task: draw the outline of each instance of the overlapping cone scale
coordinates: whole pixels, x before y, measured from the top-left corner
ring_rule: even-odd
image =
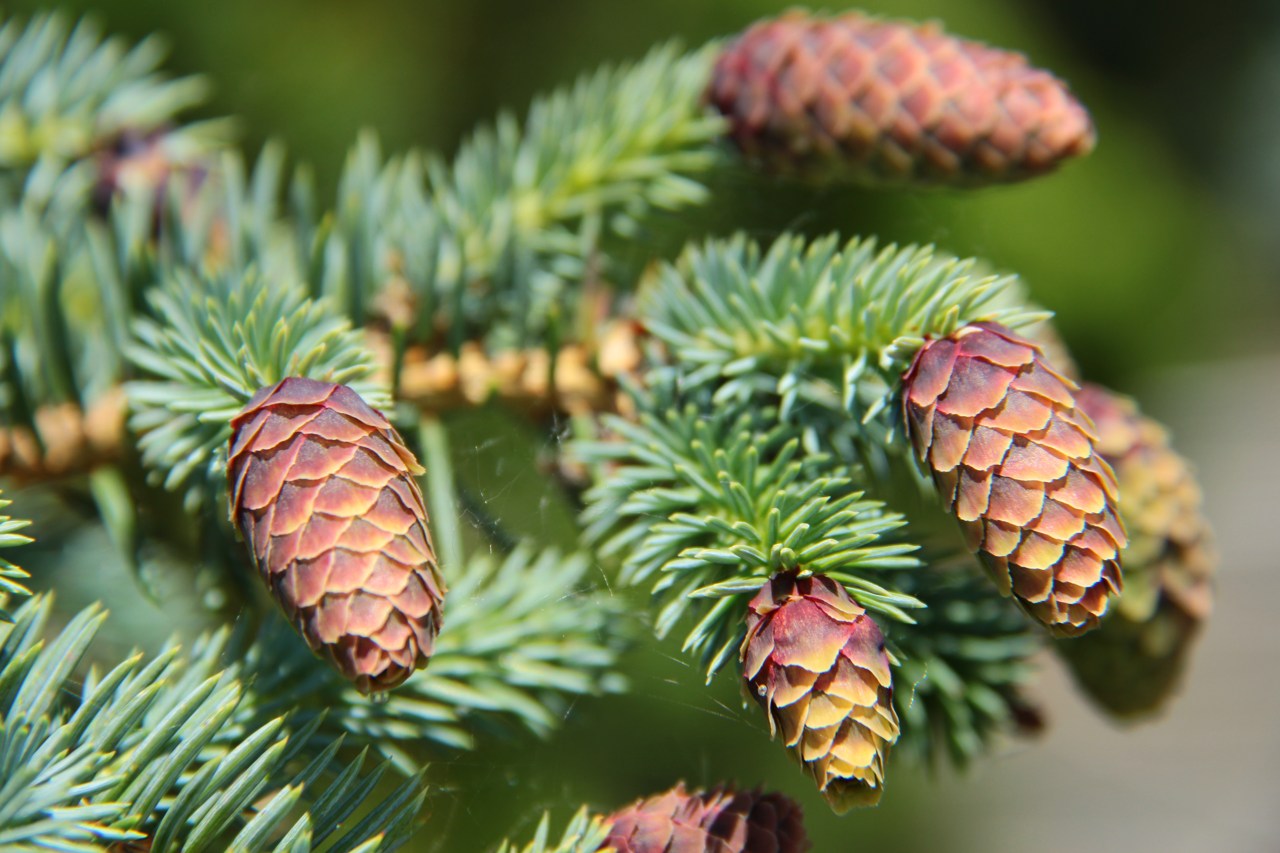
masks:
[[[1117,514],[1118,487],[1112,469],[1095,450],[1096,427],[1075,402],[1076,386],[1047,363],[1036,345],[995,324],[981,323],[964,327],[947,338],[929,341],[922,347],[903,379],[904,418],[917,455],[929,468],[944,504],[958,518],[970,549],[979,554],[1002,591],[1057,634],[1071,637],[1095,627],[1122,586],[1119,556],[1128,539]]]
[[[830,18],[794,11],[753,25],[723,51],[716,64],[706,97],[730,121],[732,140],[746,157],[774,171],[814,179],[945,185],[977,185],[1018,180],[1048,172],[1064,160],[1090,152],[1096,138],[1090,116],[1059,78],[1029,64],[1023,55],[951,36],[936,25],[883,20],[852,11]]]
[[[445,586],[438,569],[422,496],[413,476],[423,470],[388,421],[348,387],[293,376],[260,391],[232,421],[228,471],[232,515],[275,599],[314,651],[327,658],[365,694],[394,688],[429,660],[440,625]]]
[[[1097,704],[1116,716],[1132,717],[1156,713],[1175,695],[1192,648],[1212,604],[1212,580],[1216,563],[1209,524],[1202,513],[1200,489],[1188,463],[1171,448],[1165,429],[1139,412],[1134,402],[1095,385],[1085,385],[1077,395],[1079,405],[1094,420],[1099,435],[1095,447],[1116,471],[1131,542],[1124,554],[1126,587],[1114,611],[1090,636],[1057,645],[1080,685]]]
[[[766,710],[772,734],[778,735],[812,777],[835,811],[877,803],[883,791],[885,760],[900,731],[892,700],[892,680],[883,635],[874,621],[840,584],[822,575],[802,577],[786,571],[773,577],[749,603],[741,658],[746,688]]]
[[[690,792],[681,783],[664,793],[641,799],[607,817],[609,834],[601,849],[611,849],[619,853],[804,853],[812,848],[803,825],[803,811],[793,800],[781,794],[759,791],[739,791],[726,787]]]

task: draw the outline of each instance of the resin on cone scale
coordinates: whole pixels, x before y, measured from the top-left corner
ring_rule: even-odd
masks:
[[[1090,116],[1062,81],[1047,71],[1031,66],[1023,55],[948,35],[937,25],[877,19],[854,11],[828,18],[795,11],[753,25],[726,48],[717,60],[706,97],[729,120],[731,139],[749,160],[757,161],[771,171],[813,179],[960,186],[1016,181],[1048,172],[1064,160],[1090,152],[1096,137]]]
[[[883,791],[885,759],[900,730],[893,704],[890,666],[883,636],[875,622],[839,583],[820,575],[801,577],[787,571],[774,576],[749,603],[741,656],[745,689],[762,705],[768,716],[771,733],[778,735],[806,769],[834,810],[842,813],[854,807],[877,804]]]
[[[962,328],[949,337],[926,342],[904,376],[904,416],[916,453],[930,470],[944,504],[960,521],[968,546],[982,558],[1002,592],[1013,596],[1028,612],[1059,635],[1074,636],[1095,627],[1122,586],[1119,556],[1128,539],[1116,511],[1118,490],[1113,471],[1095,450],[1096,428],[1075,401],[1076,386],[1046,362],[1037,345],[996,324],[980,323]]]
[[[1127,719],[1160,712],[1176,693],[1192,649],[1212,605],[1212,580],[1216,564],[1211,529],[1202,512],[1200,490],[1189,464],[1171,448],[1165,429],[1141,413],[1132,401],[1098,386],[1086,384],[1076,396],[1080,406],[1093,419],[1099,436],[1095,446],[1116,472],[1131,541],[1124,554],[1126,587],[1115,608],[1098,630],[1083,638],[1057,645],[1081,687],[1095,702],[1110,713]]]
[[[609,833],[603,848],[622,853],[803,853],[812,849],[803,824],[802,809],[783,794],[755,791],[742,792],[722,787],[689,793],[681,783],[669,791],[640,800],[606,817]]]
[[[348,387],[294,376],[259,392],[233,420],[228,469],[232,515],[276,601],[313,650],[325,657],[364,694],[393,689],[429,660],[440,625],[445,586],[437,565],[422,494],[413,476],[423,470],[389,422]]]

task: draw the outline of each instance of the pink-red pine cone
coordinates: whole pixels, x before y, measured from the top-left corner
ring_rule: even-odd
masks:
[[[929,466],[945,506],[958,517],[970,549],[978,553],[1005,595],[1012,595],[1032,615],[1060,635],[1074,636],[1095,627],[1122,586],[1119,556],[1128,539],[1117,514],[1117,483],[1110,467],[1095,450],[1096,428],[1075,401],[1076,386],[1046,362],[1037,345],[996,324],[978,323],[924,344],[904,377],[904,415],[918,458]]]
[[[673,790],[639,800],[607,817],[609,835],[601,849],[610,848],[619,853],[804,853],[812,848],[803,824],[802,809],[783,794],[754,791],[741,792],[722,787],[688,793],[681,782]]]
[[[327,658],[365,694],[391,689],[428,662],[440,627],[445,586],[437,565],[425,505],[413,475],[423,470],[388,421],[347,386],[294,377],[260,390],[233,420],[228,466],[232,515],[274,597],[313,650]]]
[[[1020,180],[1048,172],[1064,160],[1090,152],[1096,137],[1090,116],[1059,78],[1029,64],[1024,56],[946,34],[939,26],[878,19],[854,11],[827,18],[796,10],[751,26],[719,56],[708,91],[708,100],[729,120],[731,138],[744,155],[773,171],[810,178],[933,185],[976,185]]]
[[[746,688],[767,712],[772,734],[781,733],[782,739],[814,780],[833,809],[841,813],[853,807],[877,803],[883,791],[885,759],[900,730],[892,701],[892,679],[883,635],[874,621],[840,584],[819,574],[801,578],[793,573],[780,573],[765,584],[749,604],[741,658]]]

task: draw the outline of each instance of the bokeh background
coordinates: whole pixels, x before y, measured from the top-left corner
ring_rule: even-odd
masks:
[[[1140,398],[1146,410],[1167,423],[1200,472],[1223,556],[1217,613],[1203,636],[1181,699],[1158,721],[1121,729],[1093,712],[1050,659],[1038,690],[1050,713],[1050,730],[1038,740],[1012,744],[964,774],[894,767],[883,807],[836,819],[764,731],[755,708],[744,710],[731,677],[707,689],[676,648],[644,643],[628,658],[633,692],[574,705],[562,730],[547,742],[487,740],[480,750],[436,764],[422,851],[490,850],[502,836],[527,837],[544,808],[563,821],[580,801],[606,809],[682,778],[699,785],[727,779],[779,788],[802,801],[817,851],[1260,851],[1280,851],[1280,632],[1274,627],[1280,596],[1280,154],[1280,2],[1115,2],[1099,0],[869,0],[861,7],[893,15],[941,19],[956,33],[1018,48],[1067,79],[1095,116],[1100,142],[1095,154],[1042,181],[975,192],[822,192],[728,184],[698,229],[866,233],[978,255],[1023,275],[1037,298],[1057,312],[1061,329],[1089,376]],[[443,2],[308,0],[113,0],[108,4],[69,0],[61,8],[92,11],[109,30],[139,38],[158,30],[170,37],[172,71],[207,73],[215,87],[205,115],[235,115],[246,152],[277,137],[330,188],[359,130],[374,127],[387,151],[421,146],[451,153],[470,129],[504,109],[522,112],[533,95],[608,61],[636,58],[655,43],[675,37],[692,46],[792,5],[772,0],[450,0]],[[570,532],[566,511],[550,501],[532,460],[532,442],[478,423],[457,448],[491,510],[515,527]],[[8,2],[10,13],[50,8],[46,2]],[[69,595],[103,595],[102,573],[97,584]],[[156,613],[157,634],[167,624],[162,601]]]

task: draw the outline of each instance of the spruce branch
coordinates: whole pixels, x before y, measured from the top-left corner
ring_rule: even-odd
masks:
[[[583,519],[587,540],[597,543],[602,556],[622,556],[621,580],[628,585],[651,582],[661,603],[654,626],[660,638],[685,618],[697,620],[684,641],[684,649],[700,653],[709,678],[737,652],[741,639],[742,596],[753,593],[779,571],[822,572],[842,583],[859,604],[890,617],[910,621],[906,611],[921,604],[870,579],[865,573],[915,566],[911,545],[880,543],[882,536],[902,526],[903,519],[853,487],[857,472],[825,455],[802,453],[800,430],[777,422],[777,412],[739,405],[712,407],[706,394],[688,401],[661,387],[633,395],[639,414],[634,422],[610,415],[602,423],[613,434],[604,440],[575,442],[574,454],[602,471],[587,495]]]
[[[9,599],[16,596],[30,596],[30,591],[22,582],[31,576],[24,570],[0,555],[0,623],[12,622],[12,616],[4,609]],[[32,538],[17,532],[31,525],[29,521],[0,514],[0,549],[10,548],[31,542]],[[0,499],[0,510],[9,506],[13,501]]]
[[[121,38],[104,38],[98,26],[88,17],[72,23],[64,14],[39,14],[28,20],[10,18],[0,25],[0,169],[25,169],[45,157],[65,161],[81,158],[125,131],[146,131],[165,125],[180,112],[202,102],[208,89],[204,80],[197,77],[170,79],[158,70],[166,50],[161,40],[153,36],[131,47]]]
[[[835,234],[812,241],[784,235],[765,248],[741,235],[688,248],[677,263],[664,265],[642,288],[638,313],[646,328],[680,359],[684,382],[691,386],[714,385],[717,401],[753,399],[762,394],[777,397],[782,418],[791,418],[799,404],[812,404],[867,420],[888,409],[912,357],[927,338],[942,337],[969,323],[986,320],[1017,328],[1043,319],[1044,314],[998,300],[1002,292],[1016,285],[1013,277],[978,273],[979,262],[938,254],[931,246],[879,247],[873,238],[855,238],[842,245]]]
[[[496,853],[593,853],[601,849],[609,833],[609,827],[602,816],[592,816],[584,805],[575,813],[558,840],[551,839],[550,813],[544,813],[532,839],[528,844],[520,846],[506,839],[498,849]]]
[[[159,473],[167,489],[175,490],[185,485],[193,473],[204,470],[209,476],[186,491],[188,502],[199,503],[201,489],[212,483],[221,490],[221,449],[230,435],[229,420],[259,390],[292,375],[349,385],[374,405],[386,405],[387,397],[374,377],[375,367],[372,357],[348,322],[323,303],[308,298],[300,287],[270,281],[251,271],[225,277],[199,277],[179,271],[150,296],[156,319],[141,318],[135,327],[137,341],[128,354],[141,371],[154,377],[129,383],[130,429],[140,434],[139,445],[144,461]]]
[[[267,849],[270,840],[284,836],[275,850],[312,850],[345,827],[347,833],[329,843],[329,850],[390,849],[405,837],[423,797],[420,777],[410,778],[353,828],[349,819],[367,804],[387,765],[362,773],[365,760],[337,761],[340,740],[310,754],[302,752],[311,734],[305,727],[292,737],[283,715],[249,729],[233,725],[246,688],[235,669],[217,669],[228,636],[225,631],[197,643],[186,658],[174,643],[149,661],[137,653],[104,672],[92,667],[79,685],[73,677],[107,614],[94,606],[76,614],[47,646],[41,640],[51,616],[51,599],[39,595],[18,609],[11,624],[0,629],[0,847],[18,850],[102,850],[113,842],[146,837],[153,851],[184,850]]]
[[[441,633],[429,667],[374,704],[329,669],[316,666],[313,656],[280,620],[273,620],[246,653],[246,668],[254,674],[252,703],[245,705],[246,724],[293,709],[295,725],[316,724],[322,740],[344,734],[351,743],[369,746],[393,759],[406,772],[414,772],[422,762],[410,747],[425,743],[444,750],[471,749],[480,730],[518,728],[544,737],[561,724],[565,711],[576,697],[622,691],[626,681],[614,671],[628,631],[620,621],[620,604],[605,592],[588,587],[591,564],[585,554],[564,555],[554,549],[537,552],[525,543],[500,560],[477,553],[453,568],[446,629]]]
[[[670,45],[655,49],[637,63],[602,70],[533,103],[523,126],[507,115],[466,142],[448,169],[437,159],[430,168],[434,200],[460,253],[458,261],[467,272],[475,302],[466,319],[491,326],[496,318],[513,327],[506,345],[531,343],[545,335],[569,283],[584,281],[606,234],[635,238],[649,210],[674,210],[705,202],[709,194],[694,177],[712,167],[720,156],[714,144],[723,132],[723,122],[703,108],[702,96],[713,58],[713,45],[686,55]]]
[[[997,737],[1013,732],[1036,730],[1039,715],[1022,691],[1034,673],[1033,655],[1043,647],[1043,640],[1030,623],[986,582],[969,556],[932,550],[921,569],[903,575],[900,586],[928,606],[917,614],[917,625],[899,627],[888,623],[886,630],[900,663],[895,676],[900,687],[895,694],[895,705],[902,724],[902,735],[896,748],[913,759],[936,766],[945,759],[962,768],[989,750]]]
[[[18,425],[0,428],[0,476],[14,478],[18,483],[53,480],[87,472],[103,464],[117,461],[124,449],[125,401],[123,391],[118,387],[100,396],[86,411],[72,403],[52,404],[39,407],[33,413],[34,428]]]

